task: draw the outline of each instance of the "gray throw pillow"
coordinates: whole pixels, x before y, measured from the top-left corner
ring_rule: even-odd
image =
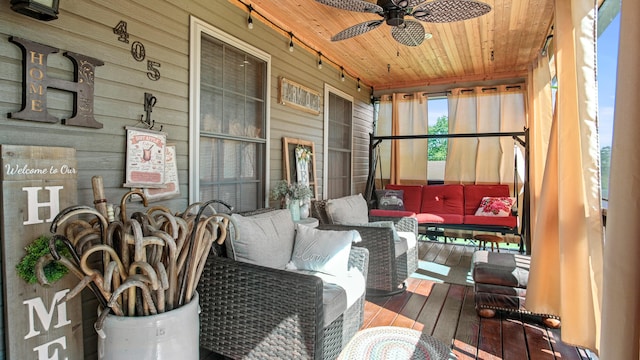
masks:
[[[387,190],[375,190],[377,200],[378,208],[386,210],[404,210],[404,198],[403,200],[404,190],[396,190],[391,189]]]
[[[247,217],[236,214],[231,216],[236,226],[233,236],[229,236],[227,246],[231,247],[230,252],[235,260],[278,269],[284,269],[292,255],[295,232],[294,224],[289,209],[271,211],[256,215]]]
[[[326,207],[326,212],[329,219],[332,224],[346,224],[351,225],[368,223],[368,207],[366,201],[361,194],[349,196],[336,199],[327,200]]]
[[[359,241],[360,236],[358,232],[354,230],[344,231],[320,230],[304,225],[298,225],[296,231],[294,248],[290,263],[286,268],[293,269],[315,271],[338,277],[346,275],[348,271],[349,256],[352,242]]]

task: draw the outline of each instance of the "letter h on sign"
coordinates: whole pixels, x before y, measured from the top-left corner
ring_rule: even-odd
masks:
[[[47,112],[47,88],[53,88],[74,93],[73,113],[71,118],[61,121],[66,125],[70,125],[94,128],[102,128],[103,124],[95,120],[93,112],[93,102],[95,67],[105,65],[101,60],[70,52],[64,52],[63,55],[71,60],[74,66],[74,81],[69,81],[47,77],[47,58],[49,54],[57,53],[59,49],[12,36],[9,40],[21,48],[23,55],[23,83],[22,106],[21,111],[8,114],[11,118],[34,121],[54,123],[58,122],[57,118]]]

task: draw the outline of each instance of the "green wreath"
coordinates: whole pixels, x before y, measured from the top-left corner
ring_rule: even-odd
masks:
[[[30,284],[34,284],[38,282],[35,272],[35,266],[39,259],[49,253],[49,237],[42,235],[25,247],[26,254],[16,266],[18,276]],[[60,279],[67,274],[68,270],[65,266],[54,261],[44,266],[44,273],[50,284]],[[70,256],[69,250],[60,242],[56,242],[56,248],[61,255],[66,257]]]

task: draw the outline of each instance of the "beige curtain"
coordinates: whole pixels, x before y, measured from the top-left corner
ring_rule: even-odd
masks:
[[[621,6],[621,21],[615,115],[612,151],[609,200],[604,257],[604,279],[600,359],[640,359],[640,238],[640,176],[640,142],[637,138],[640,134],[640,122],[637,117],[640,112],[640,70],[637,65],[640,54],[640,2],[624,0]]]
[[[381,168],[383,178],[393,184],[404,183],[417,183],[424,184],[427,180],[427,158],[428,144],[427,139],[402,139],[404,140],[383,141],[379,144],[381,165],[376,171],[379,178]],[[427,134],[428,128],[427,103],[427,95],[423,93],[406,94],[401,93],[381,97],[376,132],[377,136]]]
[[[394,153],[395,174],[394,183],[417,183],[422,184],[426,183],[427,179],[428,139],[407,139],[395,141],[397,146]],[[420,93],[412,94],[394,94],[394,106],[396,117],[394,121],[395,135],[417,135],[427,134],[428,130],[428,122],[427,109],[428,107],[426,94]]]
[[[381,190],[391,177],[391,141],[383,141],[377,146],[378,164],[376,171],[376,188]],[[393,106],[392,95],[385,95],[380,98],[378,113],[378,117],[375,132],[375,136],[392,136]]]
[[[501,86],[492,88],[454,89],[448,97],[449,109],[449,134],[475,133],[522,132],[525,126],[525,109],[524,92],[520,86]],[[445,169],[445,183],[502,183],[511,185],[514,181],[514,157],[519,154],[521,171],[524,169],[524,159],[521,155],[523,149],[516,149],[512,137],[483,137],[481,138],[449,138],[447,158]],[[522,185],[523,173],[519,172],[518,184]]]
[[[546,158],[549,145],[549,139],[553,113],[552,104],[551,79],[549,64],[549,59],[545,56],[539,55],[530,68],[528,75],[528,123],[530,148],[529,159],[530,170],[529,175],[530,203],[530,226],[532,230],[535,226],[536,222],[535,216],[542,190],[542,182]],[[529,238],[526,249],[529,253],[531,246]]]
[[[535,312],[558,314],[562,320],[562,341],[581,346],[597,351],[599,342],[602,283],[602,253],[603,249],[602,226],[600,210],[599,156],[596,123],[597,90],[594,71],[595,13],[593,2],[581,0],[557,0],[555,29],[556,53],[556,65],[558,81],[557,103],[550,137],[549,148],[538,207],[537,221],[533,232],[531,266],[526,301],[526,308]]]

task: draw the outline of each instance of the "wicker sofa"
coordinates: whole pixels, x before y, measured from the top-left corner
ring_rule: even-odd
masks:
[[[357,230],[360,234],[363,241],[357,245],[369,249],[369,267],[367,281],[367,295],[373,296],[378,295],[392,295],[402,290],[406,279],[418,269],[418,256],[417,241],[418,225],[416,219],[410,217],[392,218],[393,221],[376,222],[368,217],[368,211],[366,207],[366,201],[359,194],[339,199],[327,200],[316,200],[311,202],[311,216],[319,220],[319,228],[331,230],[344,230],[348,229]],[[344,199],[351,200],[363,203],[365,208],[356,211],[364,211],[364,221],[348,224],[342,223],[336,224],[327,212],[327,202]],[[388,226],[384,223],[394,224]]]
[[[346,300],[338,305],[347,308],[337,314],[335,305],[328,311],[328,306],[341,290],[339,286],[322,280],[327,277],[317,276],[309,271],[274,268],[237,260],[227,244],[227,256],[209,256],[198,286],[201,310],[200,318],[201,324],[200,346],[221,355],[234,359],[265,359],[269,358],[288,359],[335,359],[343,348],[364,323],[364,285],[366,281],[368,265],[368,250],[351,245],[348,257],[349,271],[359,271],[362,275],[362,292],[350,306]],[[231,230],[225,243],[238,234]],[[281,227],[281,218],[273,221]]]

